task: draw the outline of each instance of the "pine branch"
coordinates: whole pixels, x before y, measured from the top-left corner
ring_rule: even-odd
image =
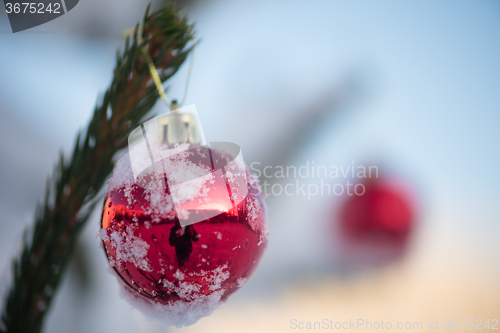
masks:
[[[92,118],[86,129],[78,133],[73,152],[70,158],[66,159],[62,153],[52,176],[48,181],[44,201],[38,205],[32,230],[24,233],[22,253],[13,260],[13,282],[6,296],[0,324],[0,332],[19,333],[40,332],[46,314],[74,248],[78,237],[92,210],[99,201],[98,193],[113,169],[113,158],[117,152],[126,146],[129,133],[143,121],[159,97],[152,82],[147,63],[142,52],[143,48],[149,53],[159,71],[162,82],[170,78],[179,68],[193,47],[188,45],[194,38],[193,27],[170,5],[150,15],[148,6],[141,28],[137,24],[133,37],[127,38],[124,50],[118,53],[116,67],[111,85],[97,105]]]

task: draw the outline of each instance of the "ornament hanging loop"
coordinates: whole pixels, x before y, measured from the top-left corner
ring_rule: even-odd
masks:
[[[157,69],[150,55],[144,46],[143,45],[142,50],[142,51],[148,65],[148,67],[154,83],[159,94],[164,103],[173,110],[172,107],[167,98]]]
[[[183,98],[180,105],[175,98],[170,102],[166,96],[165,92],[158,70],[155,65],[154,62],[145,45],[140,46],[141,50],[158,93],[162,100],[169,108],[171,112],[157,118],[157,122],[162,128],[161,133],[162,143],[170,147],[174,146],[181,143],[188,143],[196,145],[200,145],[204,143],[204,138],[198,118],[194,115],[181,110],[180,107],[183,105],[187,95],[194,59],[192,53],[197,43],[196,41],[191,47],[191,56]],[[136,29],[130,28],[122,32],[123,37],[132,37],[137,30],[138,44],[142,45],[141,31],[141,26]]]
[[[180,106],[184,105],[187,96],[192,69],[194,61],[194,54],[193,56],[194,48],[198,42],[197,40],[192,46],[191,49],[190,61],[188,71],[184,92],[180,105],[176,100],[172,100],[172,102],[169,102],[166,96],[165,91],[163,86],[157,69],[147,49],[142,45],[142,52],[148,65],[149,70],[159,95],[164,103],[169,107],[171,111],[177,110]],[[135,30],[134,28],[130,28],[123,31],[122,34],[123,37],[130,37],[134,34]],[[138,43],[141,44],[142,42],[141,35],[140,31],[141,27],[139,27],[138,37],[139,37]]]
[[[170,103],[167,98],[157,69],[148,51],[144,44],[141,48],[141,50],[145,59],[152,78],[159,95],[162,100],[166,105],[168,107],[172,110],[174,110],[174,106],[178,103],[174,100]],[[122,31],[122,36],[126,38],[132,36],[135,32],[135,28],[130,28]],[[138,35],[138,45],[142,44],[141,31],[141,27],[139,27]]]

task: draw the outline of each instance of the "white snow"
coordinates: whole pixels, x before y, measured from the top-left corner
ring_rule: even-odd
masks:
[[[212,273],[208,276],[203,277],[205,278],[203,279],[207,281],[207,283],[211,284],[209,287],[210,290],[217,290],[221,288],[222,283],[228,279],[230,275],[229,271],[225,271],[223,270],[227,270],[228,265],[226,263],[224,266],[220,266],[210,272]]]
[[[173,277],[177,278],[177,279],[182,281],[183,279],[184,281],[185,276],[179,269],[176,271],[177,272],[173,274]]]
[[[252,196],[248,196],[246,202],[247,215],[250,226],[251,227],[253,231],[258,231],[259,227],[260,229],[260,224],[258,224],[258,217],[259,217],[258,213],[260,210],[260,203],[256,197]]]
[[[238,288],[243,288],[241,287],[245,286],[249,279],[247,278],[243,278],[241,277],[237,279]]]
[[[177,288],[172,281],[167,281],[163,280],[163,286],[170,292],[176,292],[183,300],[172,301],[167,304],[160,303],[144,298],[130,289],[122,283],[122,297],[126,299],[129,303],[141,311],[146,318],[150,320],[158,320],[166,325],[180,327],[192,325],[197,322],[200,318],[211,315],[214,310],[217,309],[221,302],[221,298],[225,291],[221,287],[222,283],[228,279],[230,274],[227,270],[228,266],[227,264],[210,271],[203,271],[194,275],[204,276],[206,281],[210,284],[209,289],[213,291],[208,295],[200,294],[201,284],[182,281]]]
[[[152,269],[147,258],[147,253],[150,246],[147,242],[134,235],[134,228],[131,226],[126,226],[125,230],[111,230],[108,236],[108,229],[101,229],[98,235],[101,239],[108,243],[108,245],[116,250],[116,260],[109,260],[110,265],[120,267],[126,262],[130,262],[140,269],[150,272]]]

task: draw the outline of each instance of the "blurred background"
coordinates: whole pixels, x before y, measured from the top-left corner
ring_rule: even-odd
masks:
[[[277,195],[278,189],[298,180],[261,176],[261,183],[278,184],[274,195],[268,188],[269,245],[259,269],[249,284],[212,314],[190,327],[175,330],[147,320],[120,297],[117,279],[110,271],[96,234],[99,228],[99,208],[88,223],[45,324],[45,332],[285,332],[293,329],[291,322],[367,320],[373,322],[422,322],[424,331],[430,320],[444,330],[444,319],[500,319],[500,1],[268,1],[190,0],[177,3],[195,24],[200,43],[196,50],[186,105],[196,104],[207,140],[239,143],[247,163],[262,171],[263,167],[292,166],[378,166],[379,178],[363,181],[367,191],[362,200],[344,195]],[[37,201],[42,197],[46,176],[51,172],[59,150],[70,151],[77,131],[87,123],[98,96],[111,80],[116,51],[123,43],[119,33],[142,19],[147,0],[81,0],[75,9],[55,21],[12,35],[6,13],[0,9],[0,205],[0,262],[2,291],[9,280],[10,260],[18,250],[23,229],[31,223]],[[187,63],[169,84],[168,97],[182,99],[187,72]],[[342,183],[354,177],[312,178],[299,179],[300,184]],[[158,113],[169,111],[159,102],[154,110]],[[154,9],[163,4],[154,0]]]

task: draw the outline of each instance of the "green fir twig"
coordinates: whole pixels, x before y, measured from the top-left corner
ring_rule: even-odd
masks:
[[[37,207],[34,224],[24,235],[22,251],[19,257],[15,258],[12,265],[13,281],[6,295],[0,323],[0,332],[17,333],[27,333],[40,332],[47,312],[72,253],[81,230],[99,199],[98,193],[113,169],[113,159],[116,153],[126,146],[129,133],[142,122],[158,99],[158,94],[152,81],[144,55],[143,50],[148,52],[158,70],[162,83],[170,78],[180,67],[193,47],[192,43],[194,36],[193,27],[170,5],[150,15],[148,7],[141,27],[137,25],[132,37],[127,38],[124,51],[118,52],[116,66],[111,84],[98,103],[91,120],[86,129],[78,133],[73,152],[68,159],[62,153],[52,176],[48,181],[44,200]]]

